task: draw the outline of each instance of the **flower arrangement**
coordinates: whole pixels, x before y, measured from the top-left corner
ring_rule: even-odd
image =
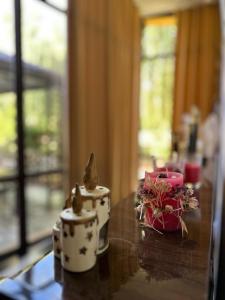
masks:
[[[193,190],[184,186],[172,186],[169,182],[161,180],[153,180],[148,178],[147,188],[143,181],[141,181],[138,190],[137,195],[139,200],[137,210],[139,213],[139,219],[143,222],[140,224],[151,228],[162,234],[162,231],[174,231],[180,229],[182,230],[182,236],[185,232],[188,233],[187,227],[182,217],[183,213],[194,209],[198,208],[199,204],[197,199],[193,194]]]

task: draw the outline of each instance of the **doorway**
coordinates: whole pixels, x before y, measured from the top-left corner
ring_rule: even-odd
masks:
[[[139,161],[138,178],[143,177],[145,170],[151,169],[151,155],[157,157],[158,161],[164,161],[169,158],[171,146],[171,134],[173,107],[173,95],[174,81],[175,59],[176,55],[175,51],[176,45],[177,28],[176,17],[173,15],[168,16],[149,18],[143,21],[141,48],[140,105],[139,148]]]

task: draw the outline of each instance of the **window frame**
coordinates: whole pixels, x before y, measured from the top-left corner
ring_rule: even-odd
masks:
[[[37,178],[43,175],[59,174],[63,174],[63,168],[51,169],[44,171],[28,173],[25,172],[25,167],[24,154],[25,150],[24,143],[24,98],[23,94],[25,90],[23,80],[24,71],[22,57],[23,57],[22,50],[22,33],[21,22],[22,18],[21,9],[21,0],[14,0],[14,24],[15,42],[14,40],[15,48],[15,73],[16,77],[15,82],[16,106],[16,115],[17,157],[16,157],[18,173],[16,175],[0,177],[0,182],[12,182],[17,184],[17,193],[16,202],[18,209],[18,226],[19,246],[0,255],[0,261],[14,254],[24,255],[27,251],[28,247],[44,239],[49,238],[49,235],[37,239],[31,242],[28,241],[27,232],[27,210],[25,190],[26,184],[26,180],[30,178]],[[50,3],[46,0],[35,0],[43,3],[53,9],[63,14],[67,15],[67,11],[60,8],[55,5]]]

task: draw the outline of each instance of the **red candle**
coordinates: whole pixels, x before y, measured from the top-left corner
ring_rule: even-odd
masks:
[[[200,165],[197,163],[189,162],[185,164],[185,181],[186,183],[190,183],[194,184],[199,182],[200,180]]]
[[[183,184],[183,174],[175,172],[167,172],[163,171],[165,172],[154,172],[148,173],[150,172],[145,172],[145,181],[144,186],[147,190],[148,188],[148,180],[150,179],[154,181],[165,181],[171,184],[172,187],[178,186],[182,186]]]

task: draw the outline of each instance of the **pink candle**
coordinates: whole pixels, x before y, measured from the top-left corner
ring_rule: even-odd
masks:
[[[172,187],[178,186],[182,186],[183,184],[183,174],[175,172],[167,172],[163,171],[165,172],[154,172],[148,173],[150,172],[145,172],[145,180],[144,187],[147,188],[148,188],[148,180],[150,179],[154,181],[156,180],[159,181],[165,181],[171,184]]]

